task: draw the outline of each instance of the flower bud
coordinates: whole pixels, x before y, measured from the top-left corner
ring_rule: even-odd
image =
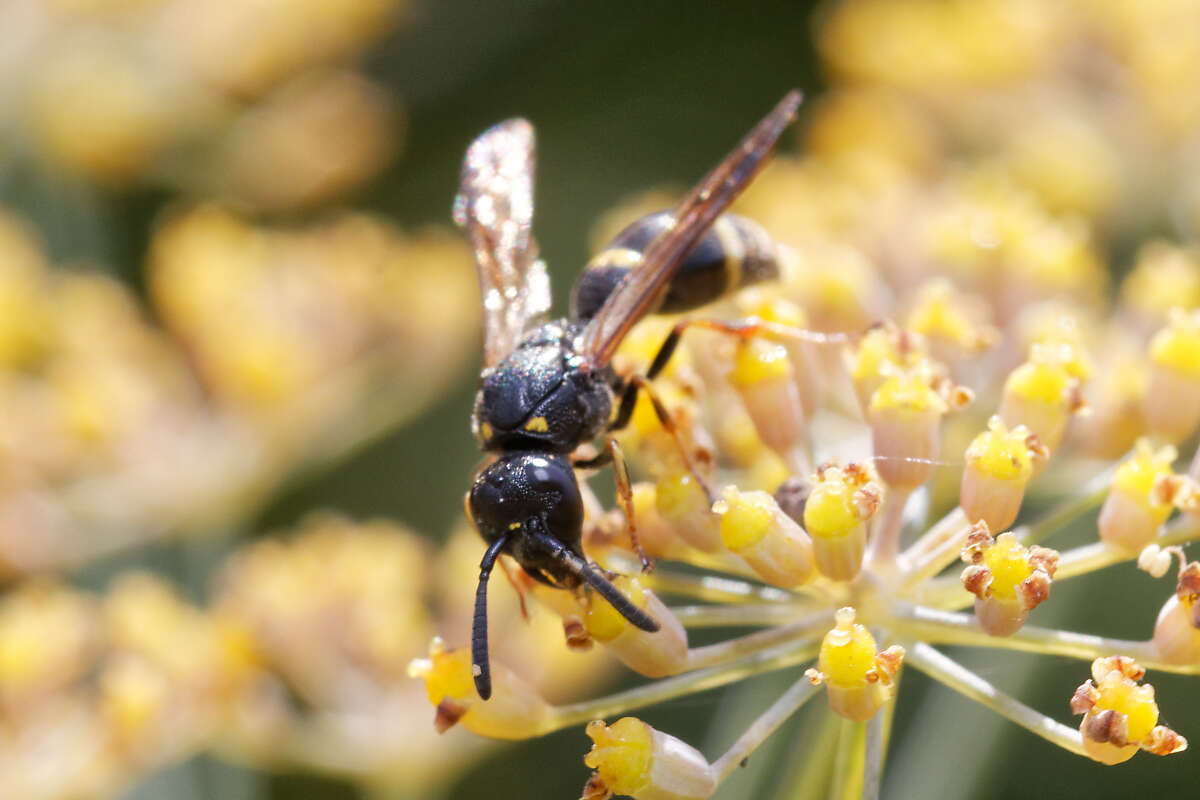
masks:
[[[608,727],[600,720],[594,720],[587,725],[586,733],[593,741],[593,746],[584,758],[584,763],[595,771],[583,792],[583,800],[606,800],[614,794],[628,796],[638,800],[702,800],[711,796],[717,788],[718,776],[700,752],[681,740],[660,731],[633,717],[624,717]]]
[[[741,492],[731,485],[723,492],[723,498],[712,509],[721,515],[720,532],[725,546],[742,558],[764,581],[781,588],[791,588],[805,583],[812,577],[814,566],[811,538],[794,520],[781,510],[771,495],[761,491]]]
[[[819,470],[804,509],[804,527],[812,538],[813,553],[818,569],[825,575],[835,580],[851,580],[861,569],[866,540],[866,524],[878,508],[883,494],[883,488],[873,480],[869,468],[850,463],[844,470],[835,466],[825,466]]]
[[[1200,664],[1200,562],[1192,561],[1183,565],[1179,574],[1176,591],[1165,603],[1157,619],[1152,640],[1163,660],[1169,663],[1181,665]],[[1163,550],[1163,554],[1169,561],[1170,553]]]
[[[793,451],[804,446],[805,439],[805,420],[794,371],[786,350],[782,345],[761,339],[754,339],[740,343],[729,379],[737,391],[760,437],[769,447],[786,460],[793,458]]]
[[[962,560],[968,563],[961,576],[964,587],[976,596],[975,615],[982,628],[993,636],[1009,636],[1023,625],[1031,610],[1047,598],[1053,576],[1057,568],[1059,554],[1052,549],[1036,546],[1024,548],[1010,531],[993,539],[985,522],[978,522],[970,531],[962,553]]]
[[[739,305],[750,318],[802,330],[808,326],[807,316],[799,306],[769,290],[751,288],[738,293]],[[813,357],[807,344],[793,340],[782,342],[794,370],[796,386],[805,420],[809,419],[819,404],[822,390],[820,359]]]
[[[1071,701],[1071,711],[1076,714],[1085,714],[1080,726],[1085,752],[1094,760],[1111,765],[1125,762],[1140,748],[1158,755],[1165,755],[1186,749],[1186,739],[1165,726],[1156,725],[1159,715],[1153,685],[1136,683],[1145,675],[1144,669],[1126,656],[1097,658],[1092,665],[1092,677],[1077,689]]]
[[[1010,428],[1023,424],[1039,438],[1049,451],[1056,451],[1061,442],[1070,415],[1079,411],[1084,406],[1079,391],[1079,383],[1072,366],[1076,360],[1073,349],[1067,344],[1050,345],[1034,344],[1028,361],[1017,367],[1008,377],[1005,383],[1000,411],[1001,418]]]
[[[963,295],[955,289],[950,281],[939,278],[927,282],[918,289],[915,303],[905,321],[905,328],[924,337],[935,357],[948,360],[985,350],[996,340],[997,331],[984,321],[988,309],[980,297]]]
[[[999,416],[993,416],[988,423],[988,430],[976,437],[965,451],[965,465],[960,493],[960,503],[969,520],[973,522],[984,521],[991,530],[1005,530],[1015,521],[1023,499],[1025,487],[1033,474],[1037,464],[1046,460],[1049,454],[1036,435],[1020,425],[1009,431]]]
[[[1181,309],[1173,309],[1167,326],[1154,335],[1150,343],[1151,375],[1144,405],[1144,410],[1149,429],[1154,434],[1170,441],[1180,441],[1191,435],[1200,423],[1200,310],[1185,312]]]
[[[924,358],[924,341],[921,337],[899,328],[894,324],[885,322],[872,328],[863,335],[853,350],[847,356],[847,368],[851,376],[861,406],[865,411],[869,406],[872,396],[890,373],[915,366]]]
[[[657,482],[655,504],[658,512],[667,523],[675,528],[678,535],[693,547],[704,552],[714,552],[722,548],[718,517],[712,513],[709,501],[703,489],[691,474],[682,470],[663,477]]]
[[[846,606],[836,612],[836,625],[825,635],[820,648],[817,669],[810,669],[805,673],[813,683],[822,683],[826,685],[831,708],[840,715],[856,721],[869,720],[895,693],[895,677],[901,665],[905,652],[903,647],[893,646],[877,653],[875,639],[866,627],[855,622],[855,609]]]
[[[1105,544],[1131,551],[1139,551],[1155,538],[1159,528],[1171,513],[1173,504],[1155,487],[1173,477],[1171,466],[1176,457],[1175,448],[1168,446],[1155,451],[1146,439],[1138,441],[1135,453],[1120,465],[1113,477],[1111,490],[1102,507],[1098,520],[1099,537]]]
[[[890,374],[872,395],[867,416],[872,431],[876,470],[890,487],[906,490],[915,489],[929,479],[935,466],[939,451],[939,431],[942,416],[949,410],[963,407],[971,401],[972,395],[969,390],[954,385],[939,375],[932,362],[925,360],[913,369]]]
[[[602,643],[629,668],[647,677],[663,677],[681,672],[686,663],[688,647],[686,630],[678,619],[655,594],[641,585],[636,577],[617,576],[611,581],[635,606],[643,610],[661,626],[657,632],[645,631],[633,625],[611,605],[590,588],[585,593],[581,610],[584,629],[591,638]]]
[[[542,735],[555,710],[535,689],[502,664],[493,659],[490,664],[493,693],[488,701],[481,700],[476,692],[469,649],[464,647],[448,651],[439,636],[432,641],[428,659],[414,659],[409,665],[408,674],[424,680],[428,699],[436,707],[435,726],[441,733],[458,723],[476,734],[492,738],[517,740]]]

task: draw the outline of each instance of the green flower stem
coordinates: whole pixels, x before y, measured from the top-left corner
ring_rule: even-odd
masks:
[[[802,677],[797,681],[768,708],[730,747],[723,755],[713,762],[712,766],[719,782],[723,781],[781,725],[819,691],[818,687],[806,678]]]
[[[808,640],[815,644],[833,624],[833,613],[829,611],[815,612],[793,623],[770,628],[714,644],[690,649],[688,653],[687,669],[692,670],[704,668],[757,652],[784,642],[796,642]]]
[[[1025,626],[1012,635],[1004,637],[992,636],[981,629],[973,616],[918,606],[909,609],[893,623],[894,627],[908,635],[931,643],[994,648],[1051,655],[1058,655],[1087,660],[1114,655],[1129,655],[1146,668],[1181,674],[1200,674],[1200,664],[1179,665],[1163,662],[1151,641],[1126,640],[1034,626]]]
[[[975,673],[923,642],[917,642],[907,651],[906,663],[952,689],[977,702],[1063,749],[1078,755],[1085,755],[1081,736],[1078,730],[1066,726],[1007,695]]]
[[[862,800],[878,800],[879,797],[889,735],[895,703],[890,702],[867,722],[865,731]]]
[[[898,490],[888,493],[883,514],[872,537],[870,548],[866,558],[865,567],[880,573],[894,570],[898,564],[900,535],[902,527],[905,508],[912,491]]]
[[[639,576],[639,580],[658,593],[680,596],[715,603],[735,603],[790,602],[795,600],[791,593],[774,587],[762,586],[738,579],[718,576],[683,574],[666,568]]]
[[[766,626],[792,622],[816,611],[822,607],[799,603],[788,605],[777,604],[761,605],[701,605],[679,606],[670,609],[677,619],[687,628],[719,627]],[[820,615],[824,619],[832,619],[832,612],[825,611]]]
[[[839,728],[838,743],[835,758],[833,780],[828,796],[830,800],[858,800],[863,794],[865,764],[866,724],[842,718]]]
[[[1101,542],[1097,542],[1069,550],[1061,554],[1054,580],[1060,581],[1080,576],[1126,561],[1136,559],[1138,554],[1111,547]],[[922,605],[942,609],[960,609],[971,605],[975,599],[962,586],[958,575],[931,579],[915,589],[912,595],[913,599]],[[1162,547],[1183,544],[1200,539],[1200,515],[1181,515],[1167,524],[1161,534],[1154,542]]]
[[[970,523],[961,507],[956,507],[931,528],[906,551],[900,558],[905,587],[912,586],[935,576],[959,557]]]
[[[798,643],[792,642],[731,662],[656,681],[622,692],[599,698],[561,706],[547,720],[539,735],[583,724],[593,719],[610,717],[655,704],[729,684],[748,677],[805,663],[814,657],[818,648],[818,643],[807,641]]]
[[[1136,559],[1138,554],[1097,542],[1070,550],[1062,553],[1057,570],[1054,577],[1056,581],[1074,577],[1113,565],[1124,561]],[[1181,515],[1167,524],[1153,543],[1162,547],[1183,544],[1200,538],[1200,515]]]

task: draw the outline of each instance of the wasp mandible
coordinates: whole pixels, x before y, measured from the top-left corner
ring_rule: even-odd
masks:
[[[577,447],[628,423],[639,390],[662,369],[675,343],[666,343],[645,377],[618,377],[609,362],[632,325],[654,311],[687,311],[716,299],[729,290],[777,275],[773,245],[759,226],[743,218],[722,214],[755,176],[800,105],[801,93],[793,90],[672,211],[651,215],[631,225],[589,265],[574,289],[570,318],[537,324],[550,305],[549,281],[532,235],[534,144],[533,126],[519,118],[494,125],[470,145],[465,158],[453,217],[465,229],[477,261],[484,312],[483,370],[473,412],[473,430],[482,448],[496,457],[476,475],[466,502],[474,525],[488,546],[480,567],[473,622],[472,661],[476,690],[485,701],[491,693],[487,630],[487,583],[498,556],[508,554],[534,579],[554,587],[572,589],[588,584],[636,627],[653,633],[659,624],[631,603],[582,552],[583,505],[574,467],[595,466],[618,459],[612,438],[601,455],[585,462],[570,460]],[[617,463],[618,484],[629,487],[623,464]],[[621,399],[614,417],[614,398]]]

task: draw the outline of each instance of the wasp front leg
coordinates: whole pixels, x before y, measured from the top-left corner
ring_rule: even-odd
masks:
[[[638,539],[631,480],[623,451],[615,438],[607,436],[603,450],[594,457],[573,462],[574,467],[582,469],[591,469],[612,463],[614,470],[617,499],[625,516],[627,532],[633,549],[642,564],[643,573],[653,569],[653,563],[643,549]]]

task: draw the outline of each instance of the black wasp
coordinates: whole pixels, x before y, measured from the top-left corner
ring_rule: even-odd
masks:
[[[728,290],[777,274],[772,245],[758,226],[744,219],[722,214],[753,178],[801,103],[801,93],[792,90],[673,211],[651,215],[631,225],[589,265],[573,292],[571,318],[532,325],[549,307],[549,283],[532,236],[534,137],[531,125],[523,119],[508,120],[489,129],[468,148],[454,209],[455,221],[466,230],[476,258],[484,308],[483,372],[473,414],[473,430],[483,449],[496,457],[477,474],[468,497],[469,514],[488,547],[481,563],[473,623],[472,658],[476,690],[485,701],[491,694],[486,612],[487,582],[498,555],[509,554],[532,578],[558,588],[592,587],[632,624],[645,631],[658,631],[658,623],[631,603],[583,553],[581,541],[584,512],[574,467],[591,467],[621,459],[611,437],[601,455],[587,461],[570,461],[575,448],[629,422],[638,391],[665,366],[678,336],[668,340],[646,376],[618,377],[609,364],[622,339],[636,322],[653,311],[686,311],[716,299]],[[617,464],[618,485],[629,485],[622,463]],[[621,398],[615,418],[612,411],[617,395]]]

